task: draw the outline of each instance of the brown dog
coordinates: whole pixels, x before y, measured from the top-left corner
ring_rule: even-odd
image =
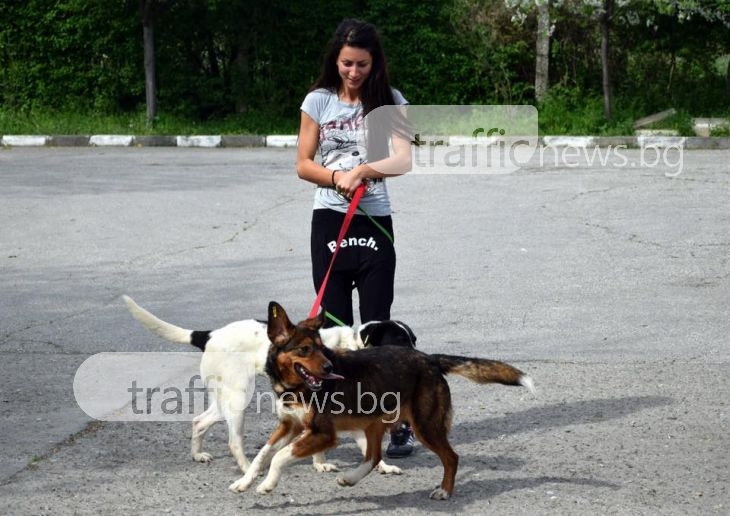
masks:
[[[410,422],[418,439],[441,458],[444,470],[441,486],[430,494],[433,499],[448,499],[453,491],[458,459],[447,439],[452,413],[450,391],[444,375],[458,374],[478,383],[499,383],[507,385],[521,385],[533,390],[532,380],[517,369],[505,363],[483,359],[444,355],[429,355],[410,348],[387,346],[356,351],[330,350],[323,345],[318,331],[324,322],[322,314],[293,325],[282,307],[273,301],[269,306],[268,335],[271,342],[266,369],[278,398],[277,405],[279,424],[244,476],[229,487],[234,491],[245,491],[271,459],[269,473],[256,490],[261,494],[270,492],[277,486],[283,467],[295,461],[337,446],[337,432],[360,430],[366,434],[367,446],[362,465],[337,477],[339,485],[354,485],[372,470],[381,460],[381,445],[384,432],[401,418]]]

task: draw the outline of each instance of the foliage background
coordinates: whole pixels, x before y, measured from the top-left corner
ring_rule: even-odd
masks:
[[[159,117],[153,129],[144,129],[144,72],[140,0],[3,0],[0,4],[0,133],[23,127],[28,132],[62,121],[60,128],[68,132],[89,130],[88,120],[120,120],[134,131],[206,130],[212,127],[227,133],[295,132],[299,105],[319,71],[322,52],[335,26],[343,17],[356,17],[376,23],[381,32],[390,64],[392,82],[414,104],[534,104],[535,16],[529,11],[521,22],[514,21],[515,11],[503,0],[437,0],[426,2],[387,0],[337,0],[330,2],[268,0],[145,0],[154,3]],[[612,26],[612,58],[615,116],[610,122],[603,118],[601,91],[600,35],[596,17],[577,0],[564,0],[552,8],[553,29],[550,56],[550,88],[547,99],[539,105],[542,130],[555,134],[576,133],[627,134],[634,119],[671,107],[678,109],[680,126],[691,116],[730,116],[729,18],[682,17],[651,0],[621,1]],[[727,2],[715,2],[720,12],[730,13]]]

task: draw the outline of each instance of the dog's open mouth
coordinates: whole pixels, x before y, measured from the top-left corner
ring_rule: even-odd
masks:
[[[326,379],[341,380],[345,378],[334,373],[329,373],[325,376],[320,377],[315,375],[299,364],[295,364],[294,369],[305,382],[308,388],[313,391],[317,391],[321,389],[324,380]]]

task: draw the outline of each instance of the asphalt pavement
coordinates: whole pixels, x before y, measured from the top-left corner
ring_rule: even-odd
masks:
[[[224,148],[0,147],[0,373],[4,381],[0,398],[0,512],[4,514],[358,514],[727,514],[730,509],[730,440],[728,418],[730,343],[730,150],[602,149],[550,149],[510,174],[418,174],[390,180],[398,261],[393,317],[410,323],[422,351],[480,356],[508,361],[534,377],[537,397],[523,389],[475,385],[459,378],[449,379],[455,408],[451,442],[461,458],[454,496],[444,503],[427,498],[442,476],[439,460],[419,444],[414,455],[396,462],[404,471],[402,476],[371,475],[352,488],[338,487],[333,473],[316,473],[306,461],[290,467],[274,494],[230,493],[226,487],[240,476],[228,451],[226,427],[219,423],[206,441],[215,461],[207,465],[192,462],[189,455],[190,423],[173,421],[115,422],[93,420],[78,407],[72,386],[80,364],[97,353],[192,351],[154,337],[131,318],[120,297],[125,293],[163,319],[194,329],[210,329],[240,319],[264,317],[269,300],[279,301],[294,318],[306,316],[314,298],[309,269],[309,226],[313,187],[296,178],[292,148]],[[245,452],[253,458],[276,423],[273,413],[247,414]],[[359,456],[353,442],[345,438],[327,457],[343,469],[356,465]],[[268,380],[259,377],[256,388],[267,391]]]

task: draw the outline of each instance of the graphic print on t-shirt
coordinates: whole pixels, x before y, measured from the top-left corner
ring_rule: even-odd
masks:
[[[366,161],[366,151],[364,146],[359,145],[363,142],[362,133],[364,129],[362,112],[359,108],[353,115],[339,115],[334,119],[320,126],[320,150],[323,164],[328,164],[328,168],[335,170],[351,170]]]

